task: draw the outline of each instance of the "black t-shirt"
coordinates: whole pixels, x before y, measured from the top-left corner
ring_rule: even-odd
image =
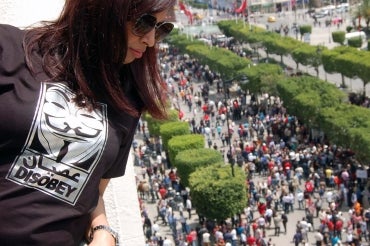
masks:
[[[77,107],[73,102],[74,94],[64,82],[46,82],[46,74],[32,75],[26,65],[22,42],[24,31],[8,25],[0,25],[0,195],[0,245],[59,245],[63,246],[78,245],[84,235],[90,212],[95,208],[98,198],[98,186],[101,178],[111,178],[124,175],[126,163],[138,119],[124,113],[119,114],[111,112],[106,104],[101,103],[91,112]],[[138,94],[131,88],[130,94],[132,99]]]

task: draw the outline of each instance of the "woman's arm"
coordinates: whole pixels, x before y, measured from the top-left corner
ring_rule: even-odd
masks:
[[[115,243],[115,239],[110,232],[104,229],[99,229],[92,232],[93,227],[94,228],[98,228],[96,227],[101,225],[109,227],[107,226],[109,226],[105,211],[105,209],[103,197],[104,192],[110,180],[111,179],[101,179],[99,186],[99,200],[97,206],[91,215],[91,223],[89,229],[87,233],[89,239],[91,232],[92,234],[93,240],[91,241],[89,245],[92,246],[96,245],[103,246],[112,246],[116,245]]]

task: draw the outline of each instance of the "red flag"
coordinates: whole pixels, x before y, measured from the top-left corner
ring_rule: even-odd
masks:
[[[191,11],[189,11],[183,2],[179,2],[179,4],[180,10],[184,11],[185,15],[188,17],[190,25],[191,24],[193,23],[193,13],[192,15]]]
[[[179,4],[180,10],[185,11],[186,9],[186,8],[183,2],[179,2]]]
[[[242,4],[241,5],[238,9],[235,9],[235,13],[242,13],[246,10],[247,6],[247,0],[243,0]]]

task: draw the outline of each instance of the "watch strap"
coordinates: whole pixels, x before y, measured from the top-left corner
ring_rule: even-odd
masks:
[[[94,232],[98,230],[104,230],[110,233],[115,240],[115,245],[118,246],[119,246],[119,236],[117,232],[115,231],[110,227],[106,225],[99,225],[97,226],[96,226],[91,229],[90,238],[89,238],[91,243],[91,240],[92,242]]]

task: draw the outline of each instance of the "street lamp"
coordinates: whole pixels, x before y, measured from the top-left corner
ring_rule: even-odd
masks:
[[[235,174],[234,171],[235,157],[233,156],[232,149],[232,144],[231,140],[232,138],[233,132],[230,131],[229,118],[229,112],[227,102],[228,97],[229,99],[229,94],[227,93],[227,89],[230,84],[234,81],[239,79],[241,85],[242,84],[247,84],[249,81],[246,75],[239,75],[231,79],[223,81],[223,87],[224,99],[225,101],[224,105],[226,108],[226,120],[227,132],[228,140],[227,142],[229,149],[227,153],[227,157],[229,162],[231,166],[232,175],[234,178]]]

